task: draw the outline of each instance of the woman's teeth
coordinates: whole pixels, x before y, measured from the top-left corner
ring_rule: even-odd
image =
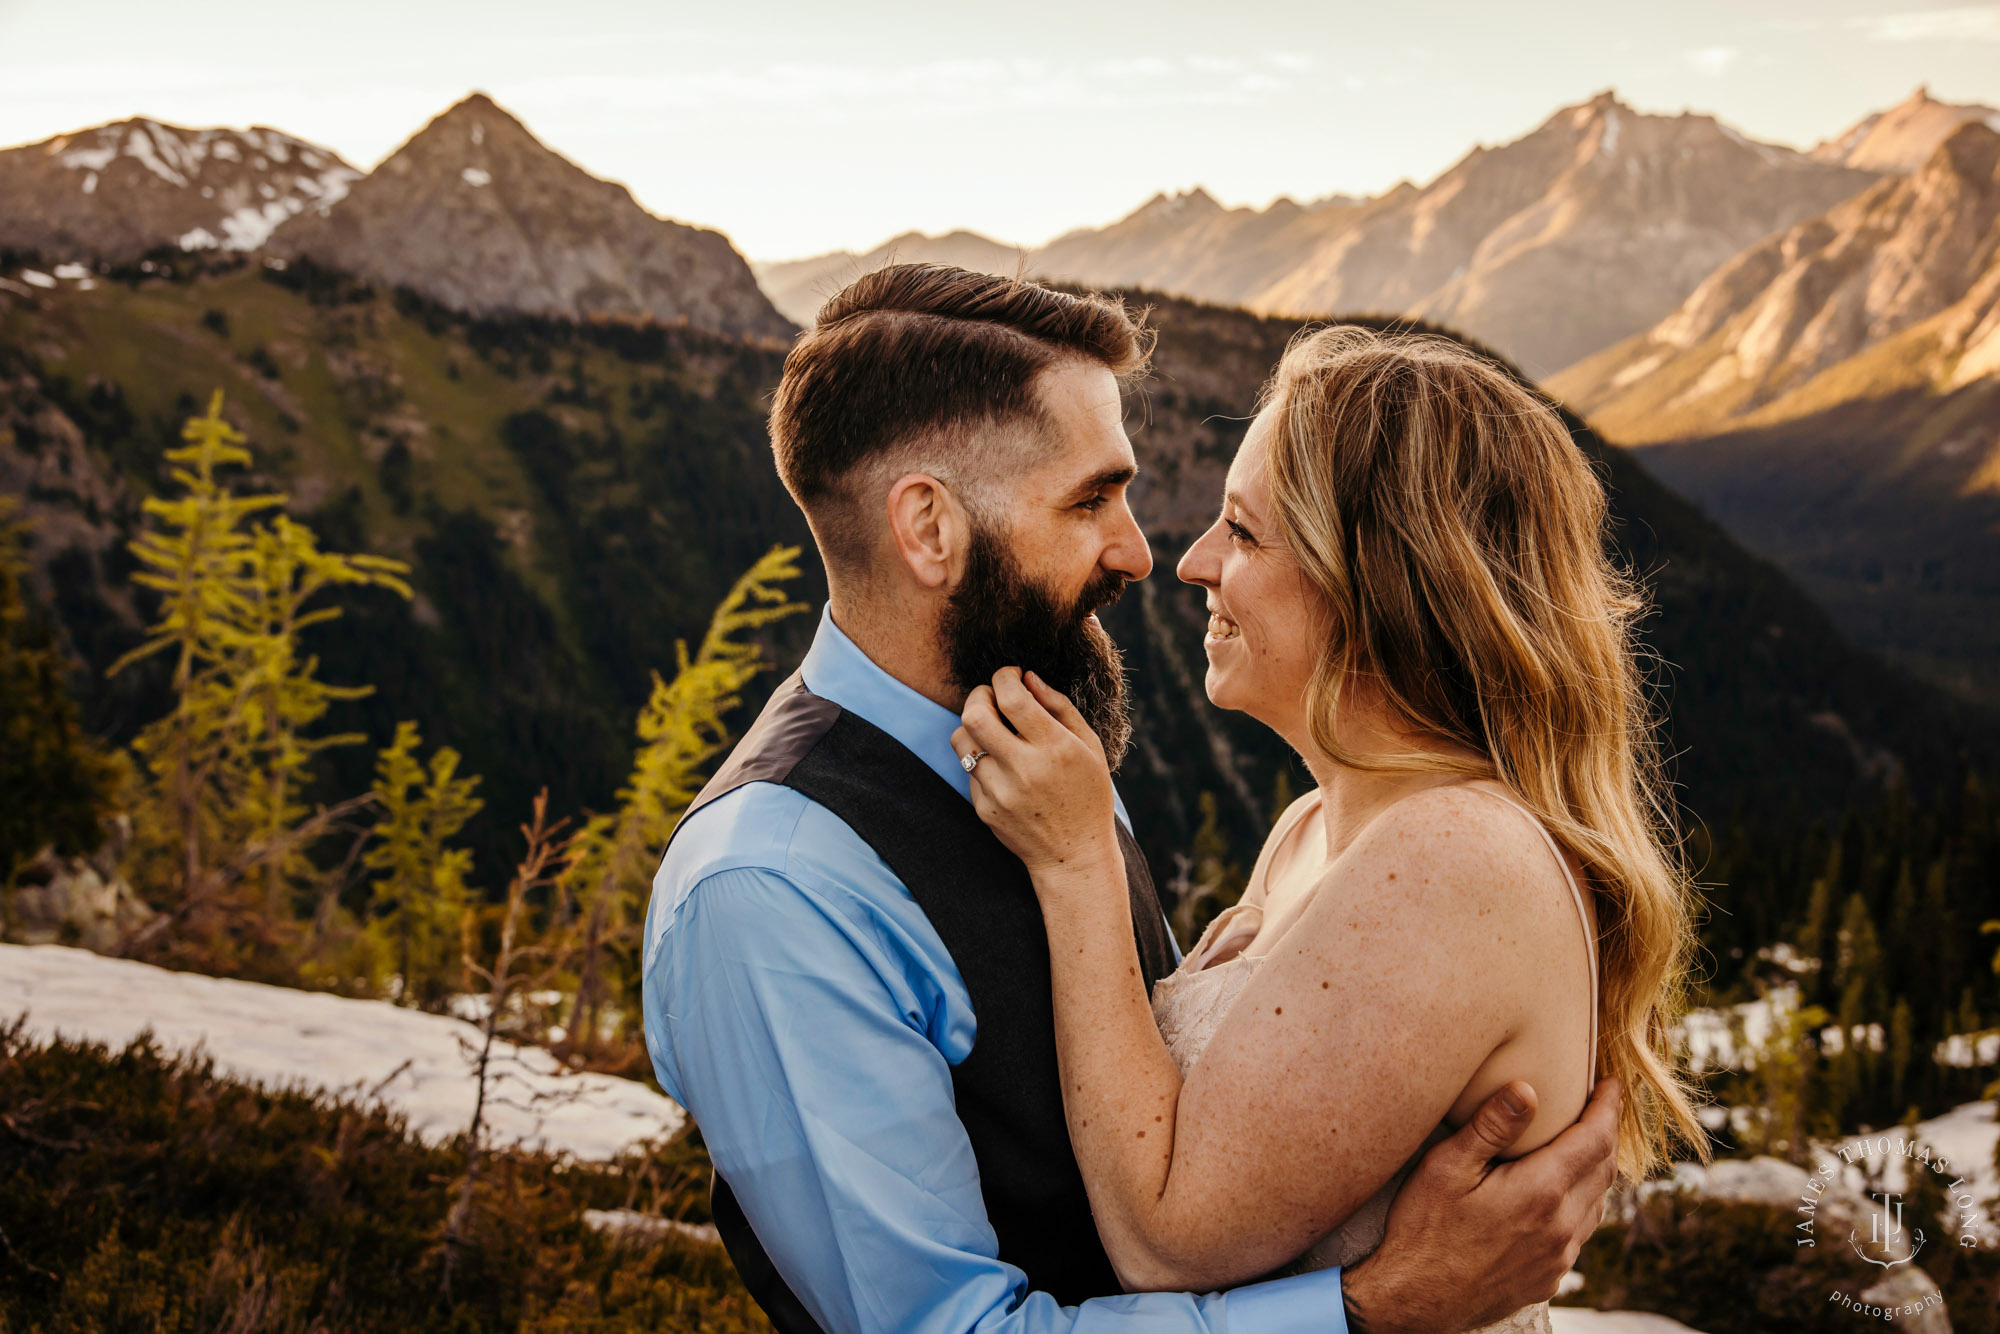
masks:
[[[1240,636],[1240,627],[1220,614],[1210,613],[1207,632],[1209,638],[1221,640],[1234,639]]]

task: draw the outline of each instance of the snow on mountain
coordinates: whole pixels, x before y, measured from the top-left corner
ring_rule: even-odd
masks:
[[[273,129],[187,129],[144,118],[113,123],[0,152],[0,245],[63,259],[128,260],[164,244],[187,250],[255,250],[282,223],[311,207],[325,207],[340,200],[362,174],[330,150]]]
[[[522,123],[483,94],[473,94],[435,118],[339,199],[323,201],[274,233],[267,248],[277,256],[304,256],[376,283],[409,288],[469,314],[526,313],[578,320],[646,320],[783,340],[796,332],[759,289],[748,265],[722,233],[654,216],[642,208],[622,184],[594,177],[541,142]]]
[[[1553,1334],[1699,1334],[1689,1327],[1667,1317],[1650,1313],[1622,1311],[1601,1311],[1584,1308],[1554,1307],[1549,1310]]]
[[[299,1086],[381,1102],[406,1116],[413,1134],[435,1143],[466,1130],[477,1093],[465,1045],[479,1039],[479,1029],[461,1019],[362,1000],[169,970],[67,947],[0,944],[0,1021],[26,1014],[26,1033],[44,1040],[59,1036],[121,1046],[148,1031],[164,1051],[202,1050],[231,1078],[272,1087]],[[687,1114],[674,1102],[638,1081],[568,1071],[546,1052],[498,1042],[486,1116],[496,1140],[593,1160],[609,1159],[634,1144],[671,1135],[683,1128]]]

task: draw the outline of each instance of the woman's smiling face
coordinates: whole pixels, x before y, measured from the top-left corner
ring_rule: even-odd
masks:
[[[1217,707],[1245,712],[1290,739],[1303,735],[1306,689],[1322,651],[1323,621],[1311,589],[1278,528],[1270,493],[1266,456],[1271,417],[1268,410],[1256,417],[1229,470],[1221,515],[1184,555],[1176,570],[1181,580],[1205,588],[1210,619],[1204,646],[1208,658],[1205,691]]]

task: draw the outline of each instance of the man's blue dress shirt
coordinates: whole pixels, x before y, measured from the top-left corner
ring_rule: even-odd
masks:
[[[941,940],[902,882],[846,824],[793,789],[762,782],[747,784],[702,808],[679,832],[656,877],[645,932],[644,1022],[648,1048],[662,1087],[696,1118],[717,1171],[726,1179],[776,1267],[828,1334],[1062,1334],[1067,1331],[1158,1331],[1162,1334],[1346,1334],[1337,1269],[1202,1296],[1157,1293],[1106,1297],[1065,1308],[998,1258],[967,1133],[955,1113],[950,1068],[971,1053],[977,1028],[966,989]],[[801,669],[807,688],[891,734],[969,799],[969,782],[948,742],[959,718],[883,672],[825,616]]]

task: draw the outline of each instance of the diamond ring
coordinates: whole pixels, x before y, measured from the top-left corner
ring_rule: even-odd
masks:
[[[979,751],[972,754],[961,757],[960,762],[961,768],[968,774],[972,773],[981,759],[989,753],[984,751]]]

